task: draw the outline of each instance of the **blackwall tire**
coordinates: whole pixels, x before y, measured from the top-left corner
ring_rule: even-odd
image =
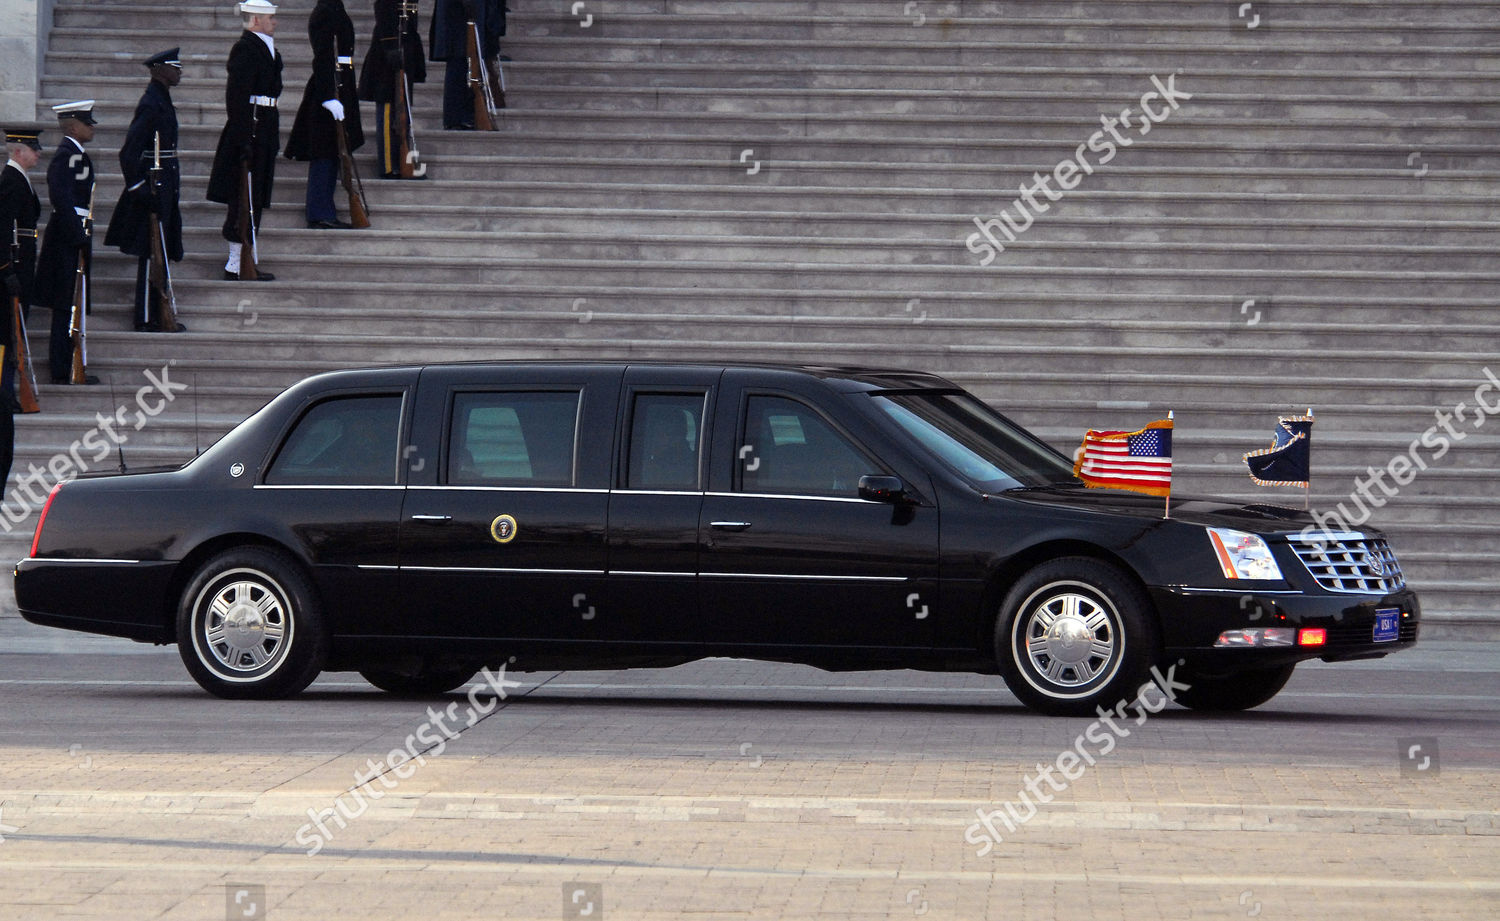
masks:
[[[1209,712],[1228,712],[1248,710],[1267,702],[1282,690],[1294,672],[1295,663],[1263,669],[1244,671],[1222,676],[1208,676],[1197,674],[1190,669],[1179,670],[1179,678],[1188,688],[1176,690],[1175,702],[1192,709]]]
[[[392,670],[368,669],[359,672],[370,684],[384,691],[400,696],[436,696],[445,694],[467,685],[479,669],[474,666],[460,666],[458,667],[422,669],[412,673],[404,673]]]
[[[226,699],[278,699],[296,695],[316,679],[326,660],[329,645],[324,621],[313,591],[301,568],[285,554],[267,548],[247,547],[224,552],[201,565],[179,598],[176,625],[179,653],[192,677],[208,692]]]
[[[1043,563],[1023,575],[1008,592],[996,621],[995,648],[1000,672],[1011,692],[1032,709],[1053,715],[1094,715],[1098,707],[1109,710],[1121,701],[1133,702],[1148,679],[1158,652],[1158,633],[1150,602],[1138,585],[1112,565],[1091,558],[1069,557]]]

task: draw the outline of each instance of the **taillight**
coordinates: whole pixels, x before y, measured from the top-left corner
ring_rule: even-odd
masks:
[[[61,480],[51,489],[41,512],[34,534],[30,550],[30,557],[36,557],[42,531],[44,525],[53,500],[64,484]]]

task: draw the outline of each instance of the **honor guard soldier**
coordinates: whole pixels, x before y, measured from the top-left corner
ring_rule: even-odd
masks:
[[[401,149],[404,145],[410,153],[415,147],[410,114],[411,85],[426,81],[426,63],[419,29],[417,0],[374,0],[375,22],[371,45],[361,71],[359,86],[359,97],[376,103],[379,169],[382,179],[424,179],[425,175],[403,168]],[[404,73],[406,85],[398,87],[398,78]],[[405,108],[398,105],[398,95],[405,101]]]
[[[21,345],[14,341],[15,318],[10,314],[18,305],[24,313],[31,303],[36,257],[37,222],[40,216],[40,202],[27,174],[41,158],[40,129],[13,127],[5,130],[8,160],[0,177],[0,232],[6,235],[0,247],[0,277],[3,281],[5,310],[1,314],[0,345],[4,346],[4,371],[0,381],[0,492],[4,488],[13,460],[16,369],[13,350]]]
[[[470,83],[470,67],[467,54],[468,22],[474,22],[481,36],[487,34],[487,15],[493,4],[480,0],[437,0],[431,23],[429,39],[429,55],[432,61],[446,61],[442,122],[444,130],[471,130],[475,129],[473,88]]]
[[[170,329],[163,325],[162,289],[151,284],[153,216],[161,234],[165,258],[179,262],[183,257],[179,164],[177,159],[178,121],[170,90],[180,83],[182,70],[178,48],[149,57],[143,63],[150,71],[150,82],[138,104],[119,155],[125,188],[114,211],[104,242],[139,260],[134,299],[134,328],[138,331],[182,332],[186,327],[172,319]]]
[[[91,291],[92,228],[95,182],[95,170],[84,146],[94,138],[93,99],[54,106],[63,138],[48,167],[47,180],[51,212],[37,266],[35,302],[52,310],[49,362],[52,383],[61,385],[73,382],[70,372],[74,347],[72,330],[75,310],[87,312]],[[98,384],[99,378],[86,374],[81,383]],[[81,328],[83,316],[76,317]]]
[[[228,55],[226,94],[227,122],[219,140],[208,185],[208,200],[229,206],[222,234],[229,243],[229,257],[225,267],[224,280],[274,280],[273,274],[258,269],[255,239],[263,209],[270,205],[279,138],[278,99],[282,90],[282,59],[275,49],[276,6],[264,0],[246,0],[236,6],[246,28]],[[249,254],[243,253],[246,243],[252,248]],[[248,200],[248,211],[241,203]]]
[[[5,238],[0,247],[0,273],[7,303],[15,297],[26,310],[34,301],[34,286],[38,236],[37,227],[41,210],[40,201],[27,174],[41,159],[40,129],[15,127],[5,131],[8,161],[0,175],[0,232]],[[10,327],[6,324],[6,336]]]
[[[355,29],[342,0],[318,0],[309,17],[308,30],[313,53],[312,72],[289,137],[285,154],[288,159],[310,162],[306,198],[306,216],[308,229],[347,229],[352,225],[339,219],[334,202],[334,193],[338,180],[340,149],[338,131],[342,124],[347,151],[352,152],[364,143],[353,66]]]

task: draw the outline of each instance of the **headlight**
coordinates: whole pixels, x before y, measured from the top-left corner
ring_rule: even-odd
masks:
[[[1232,580],[1282,580],[1283,576],[1265,541],[1260,536],[1234,530],[1218,528],[1206,528],[1207,532],[1225,577]]]

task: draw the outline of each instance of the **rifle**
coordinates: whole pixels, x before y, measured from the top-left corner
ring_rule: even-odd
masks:
[[[22,412],[27,414],[39,412],[38,393],[25,325],[23,306],[19,297],[12,297],[11,302],[12,314],[11,325],[12,347],[9,358],[15,369],[15,393]],[[18,222],[12,221],[12,263],[19,267],[21,261]]]
[[[351,224],[355,229],[363,229],[371,226],[364,198],[362,183],[359,177],[356,166],[348,148],[347,135],[344,122],[335,120],[335,125],[340,164],[340,176],[349,201]]]
[[[149,233],[151,250],[150,257],[149,288],[157,293],[160,305],[157,318],[158,325],[164,331],[176,331],[179,325],[160,214],[154,208],[148,212]],[[160,202],[159,192],[162,174],[160,135],[158,131],[155,135],[153,164],[149,172],[149,184],[154,202]]]
[[[38,392],[21,303],[19,298],[12,298],[12,320],[11,329],[13,342],[11,360],[15,368],[15,395],[23,414],[39,413]]]
[[[258,260],[256,250],[256,233],[253,216],[253,177],[254,159],[253,146],[258,126],[258,115],[252,105],[252,153],[250,158],[245,161],[240,186],[238,228],[242,250],[239,275],[240,280],[258,280]]]
[[[401,135],[399,140],[400,174],[403,179],[421,178],[426,172],[426,164],[417,165],[421,156],[416,148],[413,122],[410,105],[410,91],[406,72],[405,39],[409,16],[416,12],[415,1],[403,0],[400,7],[396,40],[398,44],[401,64],[395,76],[396,86],[395,107],[401,121]]]
[[[86,317],[88,310],[88,257],[91,246],[93,215],[97,187],[91,189],[89,211],[83,223],[85,242],[80,248],[76,275],[70,327],[72,343],[71,384],[87,384],[86,355]]]
[[[469,64],[469,83],[473,98],[475,125],[476,130],[491,131],[498,130],[493,120],[496,108],[487,67],[480,51],[480,38],[477,24],[473,20],[467,22],[466,47]]]

